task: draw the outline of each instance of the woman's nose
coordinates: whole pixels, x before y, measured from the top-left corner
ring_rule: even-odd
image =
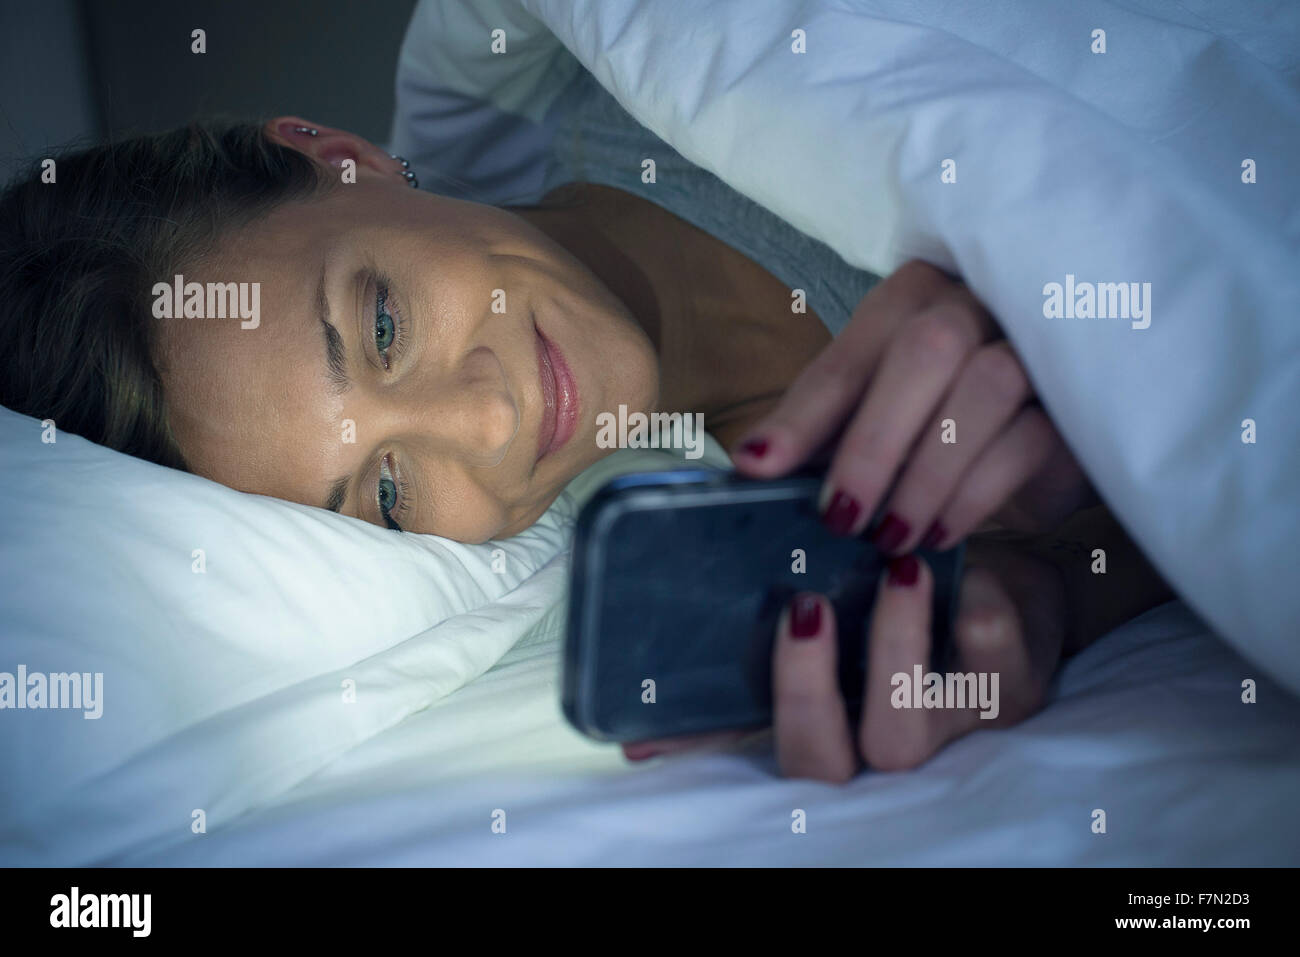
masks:
[[[443,454],[452,453],[475,467],[493,467],[502,461],[520,429],[522,410],[503,366],[496,353],[484,346],[470,353],[450,377],[445,372],[436,380],[416,383],[402,403],[406,429],[426,438]]]

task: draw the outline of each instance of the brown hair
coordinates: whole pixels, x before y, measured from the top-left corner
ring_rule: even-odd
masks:
[[[122,452],[175,468],[186,467],[168,426],[161,380],[154,359],[155,326],[151,306],[152,284],[169,279],[211,249],[226,231],[246,224],[284,202],[313,196],[332,182],[308,156],[267,138],[260,124],[218,120],[53,155],[55,183],[42,182],[42,159],[0,193],[0,404]]]

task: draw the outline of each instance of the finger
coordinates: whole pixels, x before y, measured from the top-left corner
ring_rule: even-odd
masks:
[[[670,753],[727,746],[746,736],[750,731],[728,731],[650,740],[624,743],[621,748],[627,760],[638,761]]]
[[[864,529],[901,465],[970,354],[997,330],[995,322],[966,288],[957,285],[904,327],[892,340],[862,404],[839,443],[825,481],[819,505],[826,525],[838,534],[855,536]],[[901,517],[891,513],[884,517],[873,539],[885,553],[894,550],[911,531]]]
[[[1041,707],[1060,660],[1067,630],[1062,611],[1066,604],[1066,583],[1062,572],[1051,562],[1020,550],[1000,548],[992,541],[971,541],[966,557],[971,582],[961,600],[966,618],[979,618],[972,613],[982,606],[1014,610],[1016,623],[1022,640],[1016,647],[1017,661],[1010,671],[1011,679],[1002,682],[1003,713],[1010,712],[1012,722]],[[988,646],[990,639],[978,633],[958,640],[971,646],[967,653],[978,659],[978,647]],[[1027,694],[1029,699],[1018,704],[1018,697]],[[1006,706],[1010,695],[1011,707]]]
[[[944,290],[954,285],[954,280],[932,265],[912,260],[878,284],[859,303],[845,328],[793,381],[774,410],[748,431],[730,452],[738,472],[755,477],[772,477],[783,475],[807,461],[812,454],[838,432],[860,400],[887,341],[902,320],[924,309]]]
[[[958,375],[956,382],[944,399],[937,415],[924,430],[886,504],[886,514],[897,516],[907,531],[891,550],[902,554],[919,546],[930,547],[944,537],[946,530],[938,518],[941,510],[977,457],[1002,431],[1032,394],[1031,381],[1007,340],[999,340],[976,349]],[[949,442],[941,424],[951,419],[957,440]]]
[[[1074,512],[1100,504],[1100,498],[1061,433],[1053,425],[1053,445],[1045,463],[1015,494],[1014,500],[1008,502],[992,517],[1000,526],[1030,532],[1040,532],[1055,527]]]
[[[773,661],[774,738],[778,765],[784,776],[842,783],[852,778],[859,768],[837,675],[838,651],[833,607],[823,596],[805,592],[797,594],[783,611],[778,626]]]
[[[972,465],[959,479],[953,493],[941,510],[938,520],[940,534],[932,536],[931,547],[943,549],[964,537],[997,511],[1042,468],[1053,454],[1059,440],[1054,429],[1040,407],[1026,406],[1021,409],[1001,433],[981,451]]]
[[[932,574],[926,563],[912,554],[894,558],[882,577],[870,625],[865,705],[858,731],[858,748],[870,767],[880,770],[898,770],[914,767],[926,760],[947,741],[971,728],[971,718],[956,712],[915,707],[919,694],[913,694],[918,665],[922,678],[930,671]]]
[[[984,674],[990,700],[981,706],[975,724],[992,726],[1015,724],[1038,708],[1045,696],[1046,684],[1033,669],[1030,650],[1015,603],[994,574],[985,568],[969,567],[963,576],[953,638],[963,670],[975,673],[977,683]]]

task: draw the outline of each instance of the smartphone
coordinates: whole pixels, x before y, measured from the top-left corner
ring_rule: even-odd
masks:
[[[824,593],[833,604],[838,628],[840,686],[853,721],[860,715],[866,667],[866,639],[875,595],[886,560],[870,541],[875,522],[856,538],[833,535],[821,522],[816,506],[825,472],[807,469],[779,479],[753,479],[720,469],[681,469],[624,475],[606,484],[582,507],[575,525],[563,666],[562,705],[567,719],[579,731],[598,740],[624,742],[770,725],[772,719],[771,664],[778,616],[792,595],[803,590]],[[950,644],[963,547],[940,551],[918,550],[934,574],[932,670],[942,671]]]

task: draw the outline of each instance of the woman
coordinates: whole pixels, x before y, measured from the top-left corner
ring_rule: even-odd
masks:
[[[1030,383],[991,318],[963,285],[926,264],[910,264],[870,289],[834,341],[814,313],[791,314],[789,288],[752,259],[644,197],[611,186],[572,184],[532,207],[497,207],[418,191],[404,162],[357,136],[291,116],[262,125],[197,126],[56,157],[54,183],[35,171],[6,190],[0,208],[0,402],[92,440],[244,490],[320,506],[387,527],[475,542],[509,537],[534,523],[575,476],[609,452],[595,443],[595,415],[606,410],[697,412],[746,475],[775,477],[833,449],[823,499],[827,524],[841,534],[860,534],[879,510],[874,540],[893,557],[871,624],[868,698],[861,728],[850,728],[835,684],[832,610],[819,596],[799,595],[781,619],[775,670],[777,753],[783,773],[842,782],[860,767],[908,768],[979,723],[974,714],[890,708],[888,675],[928,659],[930,574],[912,549],[954,544],[991,519],[1020,531],[1048,531],[1095,500],[1085,478],[1031,395]],[[1113,522],[1081,534],[1091,547],[1110,548],[1112,575],[1126,561],[1132,572],[1111,595],[1071,557],[1037,542],[973,541],[956,630],[959,669],[1001,673],[1001,725],[1036,711],[1061,656],[1168,594]],[[177,275],[186,283],[258,283],[259,319],[156,318],[161,294]],[[940,442],[939,422],[957,419],[961,442]]]

